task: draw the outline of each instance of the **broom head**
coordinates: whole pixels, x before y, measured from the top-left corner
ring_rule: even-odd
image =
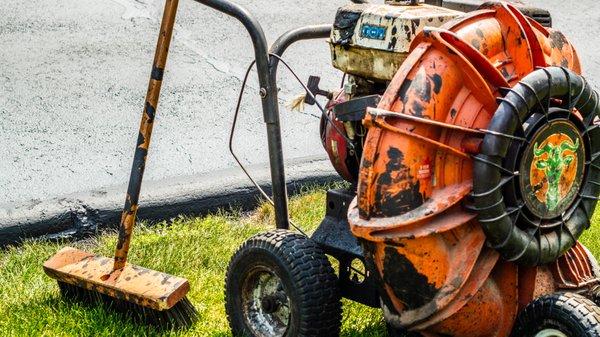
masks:
[[[44,270],[47,275],[61,282],[102,294],[119,300],[123,300],[147,308],[159,311],[169,310],[184,298],[190,289],[189,283],[186,279],[128,264],[122,269],[113,272],[113,259],[92,254],[70,247],[65,247],[44,263]]]

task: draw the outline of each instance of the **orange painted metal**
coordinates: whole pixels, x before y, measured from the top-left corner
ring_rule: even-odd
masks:
[[[575,246],[568,251],[550,266],[553,276],[557,283],[557,287],[561,289],[577,289],[594,284],[600,283],[596,274],[598,267],[594,258],[591,254],[579,241]]]
[[[384,312],[388,321],[423,333],[427,336],[508,336],[522,300],[554,290],[551,273],[542,268],[523,269],[521,274],[515,264],[498,260],[498,254],[485,246],[485,237],[474,213],[464,206],[471,190],[473,165],[471,154],[476,153],[490,120],[497,108],[496,97],[502,97],[503,88],[511,87],[536,68],[554,65],[564,66],[580,74],[580,63],[574,49],[561,33],[542,27],[509,4],[495,3],[439,28],[427,28],[413,42],[410,53],[391,82],[376,109],[369,109],[363,123],[368,129],[359,176],[358,195],[350,207],[348,216],[353,234],[364,242],[366,260],[371,261],[384,290]],[[545,283],[550,275],[550,285]]]
[[[517,278],[517,268],[514,264],[507,262],[498,262],[489,276],[467,303],[447,319],[427,329],[441,335],[480,337],[492,337],[509,336],[517,313]]]
[[[474,268],[478,259],[479,252],[482,250],[485,236],[481,230],[476,230],[477,225],[473,222],[469,225],[451,229],[445,232],[427,235],[417,238],[406,237],[390,239],[385,243],[376,245],[370,253],[370,257],[375,263],[377,271],[382,275],[384,286],[388,293],[395,294],[389,298],[395,309],[404,311],[400,321],[403,326],[409,326],[417,322],[421,322],[437,312],[457,297],[459,291],[464,285],[471,273],[485,273],[485,268]],[[397,278],[402,278],[403,284],[393,282]]]

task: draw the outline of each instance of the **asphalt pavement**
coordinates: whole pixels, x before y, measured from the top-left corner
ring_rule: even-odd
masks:
[[[0,206],[7,208],[23,202],[41,201],[83,191],[121,185],[127,182],[164,2],[160,0],[66,0],[24,1],[8,0],[0,2],[0,165]],[[190,0],[181,0],[163,86],[145,178],[150,181],[219,171],[235,165],[226,147],[233,111],[245,68],[253,58],[252,45],[243,27],[233,19]],[[266,1],[236,0],[255,14],[262,24],[270,43],[287,30],[307,24],[333,23],[336,9],[345,1]],[[267,163],[266,141],[255,73],[251,79],[245,99],[235,145],[240,157],[249,164]],[[285,156],[288,160],[308,156],[325,156],[318,135],[318,121],[315,109],[307,109],[305,114],[283,110],[282,117]],[[325,87],[339,85],[341,74],[330,66],[329,49],[325,40],[302,42],[290,48],[284,57],[304,80],[310,75],[321,75]],[[280,70],[281,105],[303,91],[285,70]]]

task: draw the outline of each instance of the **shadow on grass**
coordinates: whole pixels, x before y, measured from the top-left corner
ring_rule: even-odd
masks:
[[[7,314],[8,321],[12,321],[14,325],[19,325],[21,321],[28,321],[35,316],[37,326],[50,326],[67,335],[80,336],[97,336],[101,335],[114,336],[149,336],[180,335],[193,329],[196,324],[201,324],[201,318],[196,317],[196,321],[189,324],[179,324],[175,318],[169,322],[159,321],[149,313],[150,317],[142,315],[142,310],[136,311],[132,305],[97,297],[86,299],[76,297],[72,298],[57,294],[53,294],[43,298],[33,299],[21,305],[13,307]],[[219,332],[216,336],[227,336],[227,332]],[[63,327],[70,327],[68,331],[61,331]],[[31,323],[21,325],[32,328]],[[73,321],[77,322],[76,328],[73,328]],[[44,330],[36,332],[40,333]]]
[[[203,322],[202,316],[190,329],[176,329],[163,326],[148,325],[134,319],[126,313],[112,310],[110,306],[102,303],[76,300],[67,298],[55,293],[41,298],[34,298],[27,302],[17,306],[13,306],[8,314],[7,320],[18,326],[28,327],[29,330],[13,331],[20,335],[27,335],[37,328],[43,329],[50,335],[59,332],[64,335],[77,336],[174,336],[185,335],[219,337],[232,337],[231,333],[225,328],[211,331],[207,334],[201,333],[196,329],[202,326]],[[365,325],[359,324],[355,327],[345,326],[340,337],[387,337],[384,322],[372,322]],[[35,325],[21,323],[35,319]],[[37,330],[37,334],[44,330]],[[63,329],[69,326],[69,330]],[[77,322],[76,326],[72,322]]]

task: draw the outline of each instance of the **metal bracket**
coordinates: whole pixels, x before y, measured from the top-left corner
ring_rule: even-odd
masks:
[[[333,110],[336,116],[337,120],[344,122],[349,121],[359,121],[363,119],[366,114],[367,108],[372,108],[377,106],[381,98],[381,95],[371,95],[358,98],[352,99],[334,106]]]
[[[320,225],[311,238],[314,241],[322,248],[325,253],[335,258],[339,263],[339,286],[342,296],[351,300],[376,308],[380,307],[379,294],[374,280],[368,270],[356,270],[353,264],[358,260],[364,266],[363,250],[355,236],[351,232],[347,217],[348,208],[355,195],[352,191],[341,189],[332,189],[327,192],[326,209],[327,207],[326,215]],[[357,279],[359,275],[363,280]]]

